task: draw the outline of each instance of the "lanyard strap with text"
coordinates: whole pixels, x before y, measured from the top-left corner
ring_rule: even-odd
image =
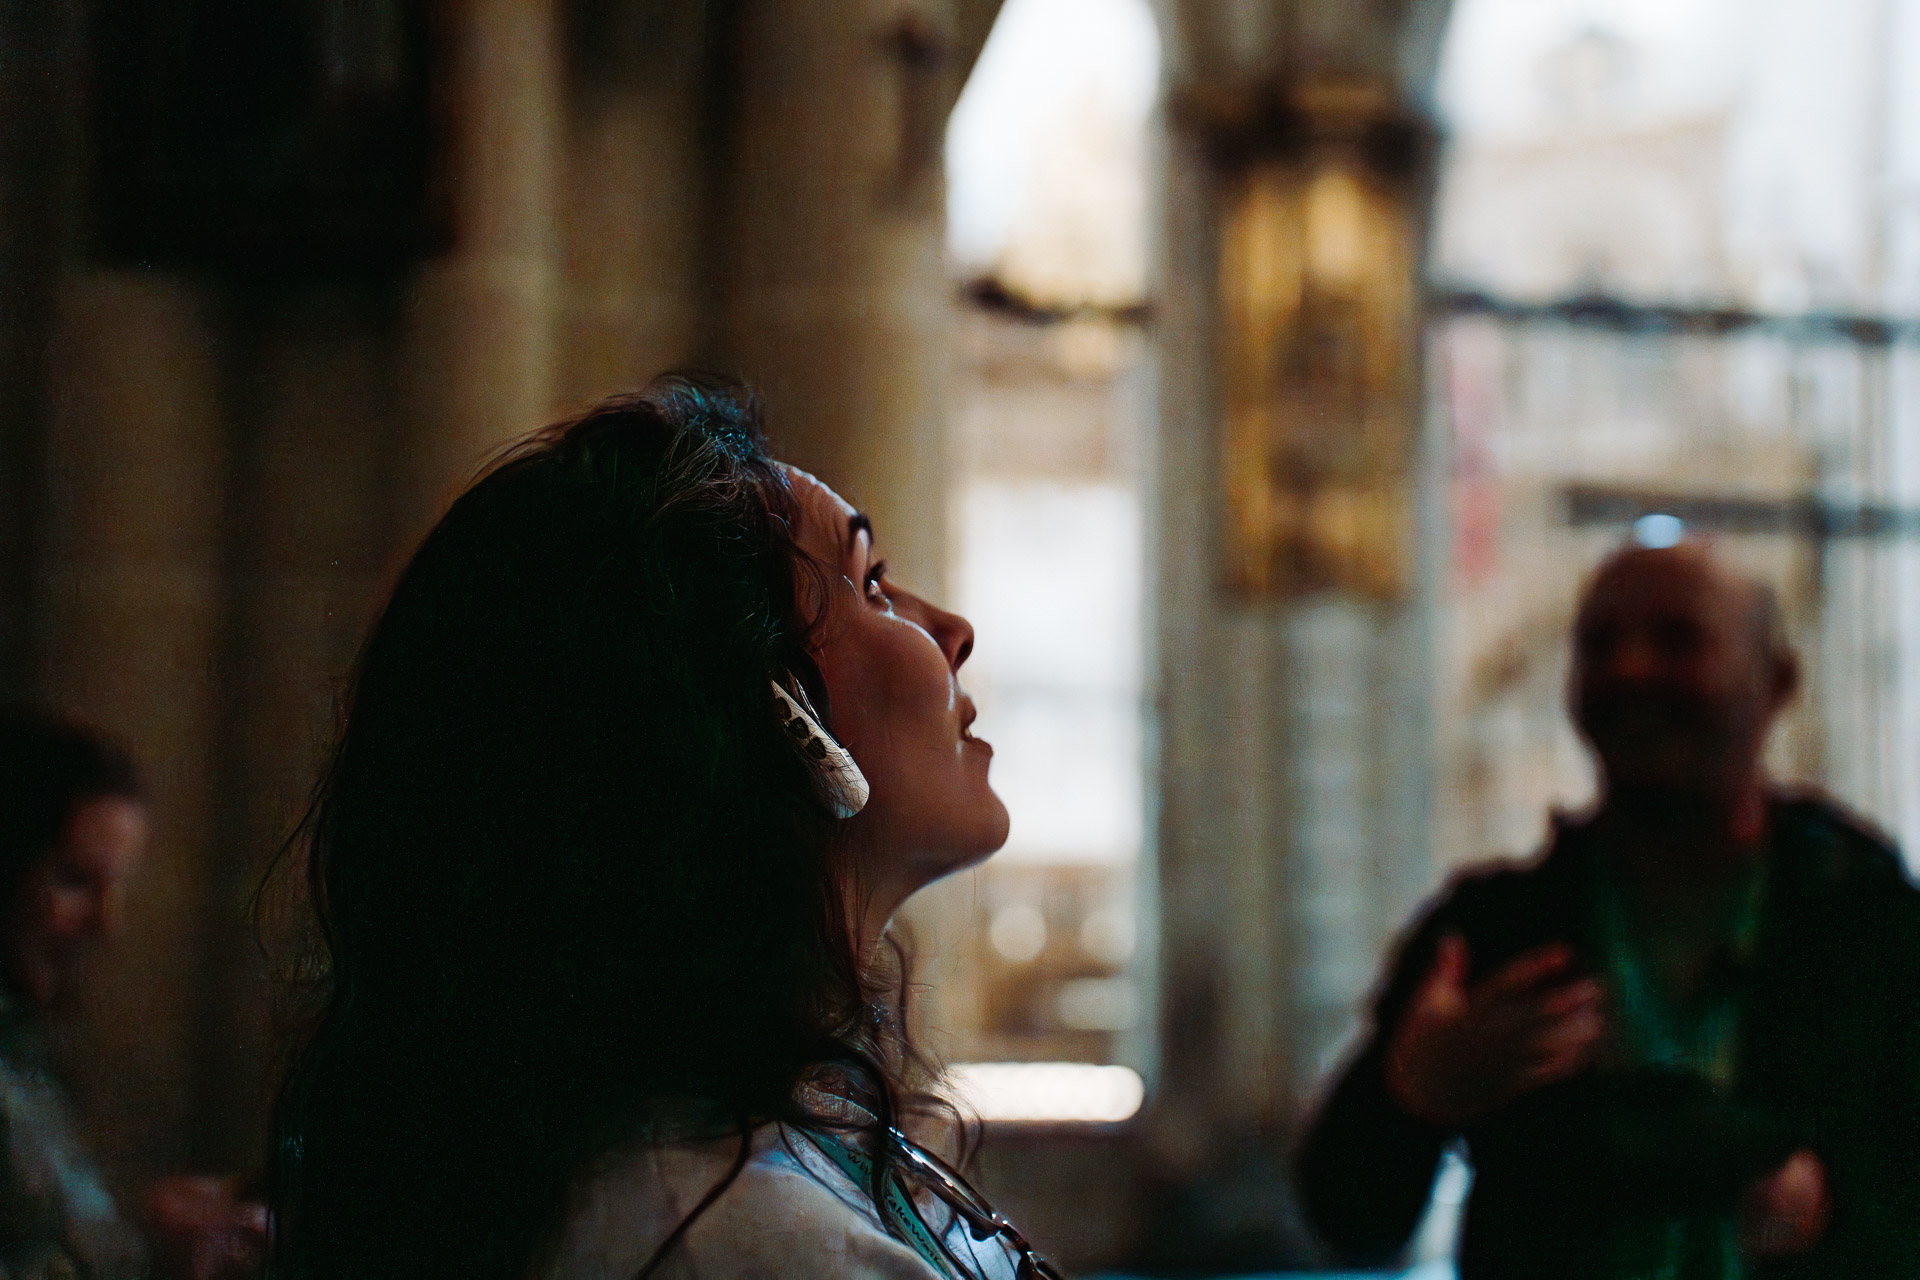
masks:
[[[912,1248],[943,1276],[951,1276],[952,1272],[944,1251],[911,1199],[896,1179],[888,1177],[885,1183],[885,1210],[891,1224]],[[863,1189],[872,1187],[874,1167],[870,1157],[829,1135],[802,1129],[811,1143],[837,1167]]]

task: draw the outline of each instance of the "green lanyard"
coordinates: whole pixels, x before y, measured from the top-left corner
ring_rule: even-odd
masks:
[[[1625,904],[1614,879],[1601,868],[1598,877],[1598,922],[1624,1048],[1641,1063],[1697,1072],[1722,1090],[1733,1086],[1736,1069],[1741,1001],[1734,991],[1713,992],[1689,1018],[1655,975],[1654,964],[1632,929]],[[1748,1274],[1738,1246],[1737,1223],[1729,1216],[1677,1218],[1646,1224],[1615,1244],[1620,1251],[1613,1274],[1625,1280],[1738,1280]],[[1725,937],[1736,960],[1749,959],[1757,942],[1766,887],[1764,863],[1746,883]]]
[[[953,1278],[953,1270],[943,1249],[913,1202],[895,1178],[888,1176],[885,1180],[885,1215],[894,1231],[942,1276]],[[861,1188],[869,1188],[873,1185],[874,1164],[869,1156],[826,1134],[804,1129],[800,1130],[815,1147]]]
[[[1740,1001],[1732,991],[1714,994],[1689,1018],[1654,974],[1654,965],[1631,927],[1625,904],[1613,878],[1602,870],[1598,896],[1600,929],[1625,1045],[1641,1062],[1696,1071],[1722,1089],[1731,1087],[1735,1073]],[[1760,927],[1766,877],[1762,866],[1746,882],[1727,934],[1728,949],[1738,961],[1751,956]]]

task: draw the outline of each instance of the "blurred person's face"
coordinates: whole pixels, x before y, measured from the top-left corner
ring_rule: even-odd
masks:
[[[863,516],[807,472],[788,470],[802,513],[797,542],[827,569],[829,595],[814,654],[830,696],[831,731],[852,756],[871,786],[868,805],[848,822],[848,847],[856,853],[858,886],[873,907],[887,914],[917,888],[989,855],[1007,840],[1009,814],[987,782],[992,748],[968,731],[976,711],[957,676],[972,647],[973,631],[966,619],[938,608],[889,580]]]
[[[125,797],[102,797],[82,802],[71,814],[55,848],[27,869],[16,900],[11,960],[12,975],[24,997],[40,1008],[54,1003],[74,965],[92,944],[110,933],[117,923],[126,884],[146,851],[150,826],[144,805]]]
[[[1765,652],[1753,588],[1720,567],[1698,546],[1624,552],[1603,568],[1590,588],[1577,617],[1571,701],[1576,723],[1598,757],[1609,787],[1711,790],[1737,784],[1753,774],[1771,722],[1793,691],[1795,673],[1790,661]]]

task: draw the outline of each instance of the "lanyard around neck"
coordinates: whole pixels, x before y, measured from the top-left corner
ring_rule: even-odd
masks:
[[[1644,1057],[1657,1065],[1696,1069],[1721,1088],[1732,1085],[1741,1002],[1734,991],[1709,993],[1704,1006],[1687,1012],[1657,973],[1655,965],[1632,922],[1622,890],[1608,868],[1602,867],[1598,878],[1600,930],[1625,1032]],[[1760,928],[1767,878],[1764,861],[1745,882],[1722,940],[1731,958],[1742,963],[1751,959]]]
[[[945,1252],[910,1197],[895,1177],[887,1176],[885,1180],[884,1210],[889,1226],[942,1276],[952,1278],[953,1271]],[[802,1133],[813,1145],[858,1186],[864,1189],[873,1186],[874,1166],[872,1158],[830,1135],[803,1128]]]

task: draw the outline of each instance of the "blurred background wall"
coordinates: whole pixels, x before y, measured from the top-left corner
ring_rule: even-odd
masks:
[[[529,429],[676,365],[737,371],[762,390],[777,446],[871,512],[900,576],[970,614],[981,636],[969,673],[1015,828],[1001,857],[922,896],[905,921],[925,984],[921,1032],[988,1123],[982,1181],[1067,1266],[1263,1271],[1314,1262],[1281,1174],[1290,1130],[1349,1040],[1387,940],[1450,866],[1533,847],[1552,807],[1582,804],[1592,783],[1559,705],[1566,623],[1580,575],[1636,523],[1651,537],[1682,519],[1779,584],[1814,678],[1777,743],[1775,764],[1920,844],[1919,329],[1920,190],[1920,4],[1912,0],[535,0],[0,0],[0,694],[41,697],[124,735],[146,763],[158,803],[157,855],[67,1037],[92,1127],[120,1175],[257,1163],[277,1026],[250,910],[261,874],[301,814],[368,611],[418,536],[491,451]],[[1445,1204],[1419,1249],[1445,1254]]]

